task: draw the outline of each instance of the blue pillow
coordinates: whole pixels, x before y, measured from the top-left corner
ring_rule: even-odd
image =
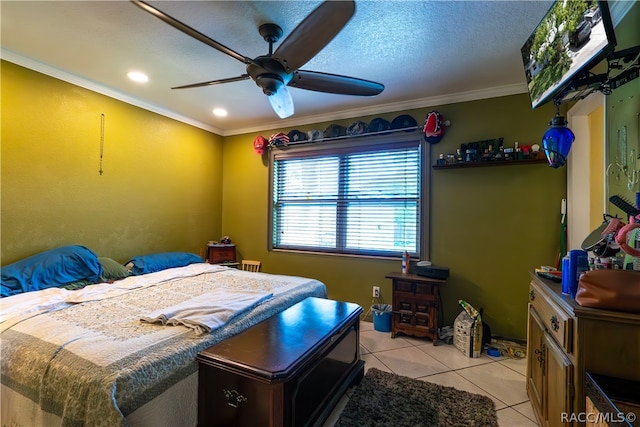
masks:
[[[53,287],[57,287],[82,280],[93,282],[97,281],[103,270],[96,254],[84,246],[70,245],[39,253],[1,268],[1,293],[2,297]]]
[[[185,252],[164,252],[166,253],[161,253],[138,256],[133,258],[125,264],[130,270],[132,275],[140,275],[164,270],[170,268],[186,266],[195,263],[202,263],[203,259],[194,254]]]

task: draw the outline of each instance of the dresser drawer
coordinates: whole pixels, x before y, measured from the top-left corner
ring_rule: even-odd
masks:
[[[541,320],[547,330],[555,339],[568,353],[572,353],[572,345],[573,339],[572,335],[573,329],[573,318],[552,301],[548,299],[534,281],[530,283],[529,301]]]
[[[393,284],[394,291],[397,292],[412,294],[414,293],[414,283],[413,283],[409,281],[400,280],[396,280]]]
[[[429,283],[417,283],[415,287],[415,294],[420,296],[424,296],[428,298],[434,296],[436,292],[437,285],[436,285]]]
[[[437,289],[438,284],[428,283],[419,283],[401,280],[397,280],[394,284],[394,292],[401,294],[412,295],[419,297],[424,297],[428,298],[436,295]]]

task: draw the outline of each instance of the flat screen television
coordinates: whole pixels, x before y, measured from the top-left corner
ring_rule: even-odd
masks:
[[[614,30],[607,2],[592,0],[556,0],[542,19],[521,49],[522,57],[532,108],[536,108],[550,100],[562,96],[565,91],[574,86],[577,80],[586,76],[590,70],[614,50],[616,43]]]

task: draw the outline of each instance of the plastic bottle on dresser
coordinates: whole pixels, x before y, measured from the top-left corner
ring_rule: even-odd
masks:
[[[402,272],[403,274],[407,274],[409,271],[409,259],[410,261],[409,253],[406,251],[404,251],[402,255]]]
[[[576,294],[579,280],[581,275],[589,269],[588,262],[588,254],[586,251],[573,249],[568,252],[567,256],[569,260],[568,271],[565,268],[565,261],[563,258],[563,280],[566,273],[567,275],[567,282],[563,281],[563,293],[568,293],[574,298]]]
[[[562,276],[562,293],[569,295],[571,292],[571,287],[570,260],[568,252],[567,255],[562,258],[561,266]]]

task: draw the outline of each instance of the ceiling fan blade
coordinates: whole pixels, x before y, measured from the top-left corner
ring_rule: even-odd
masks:
[[[355,12],[355,1],[349,1],[325,1],[306,17],[281,43],[273,54],[273,58],[280,62],[288,73],[295,71],[305,64],[329,43],[347,23]]]
[[[185,89],[190,88],[203,87],[220,84],[225,83],[240,81],[250,79],[250,76],[247,74],[243,74],[243,75],[236,77],[229,78],[210,81],[179,86],[170,88],[173,89]]]
[[[294,114],[294,107],[292,98],[287,86],[282,86],[273,94],[268,97],[270,103],[273,109],[280,118],[285,118],[290,116]]]
[[[166,23],[188,35],[217,50],[230,56],[246,64],[253,63],[252,59],[244,56],[201,33],[193,28],[170,16],[143,1],[137,0],[131,0],[131,2],[147,12],[153,15]]]
[[[312,71],[299,70],[295,72],[289,85],[297,88],[321,92],[349,95],[364,96],[374,96],[380,94],[384,89],[384,85],[379,83],[357,78],[339,75]]]

